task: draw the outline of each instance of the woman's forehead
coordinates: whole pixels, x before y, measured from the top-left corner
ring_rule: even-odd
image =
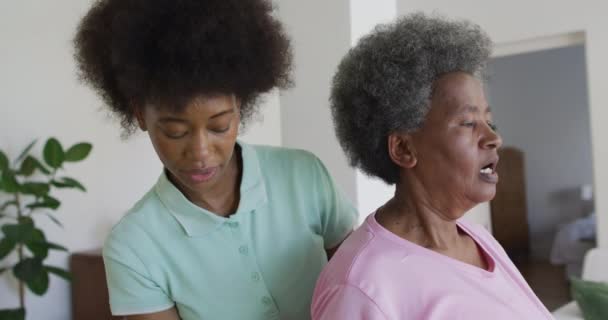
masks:
[[[200,95],[192,98],[177,102],[151,103],[148,104],[148,109],[153,109],[156,113],[170,115],[182,115],[190,113],[211,112],[220,110],[233,108],[238,106],[237,100],[234,95]]]
[[[471,113],[476,114],[485,114],[491,112],[486,100],[484,90],[480,81],[476,77],[461,72],[448,74],[441,77],[435,82],[435,89],[431,101],[431,109],[436,108],[441,108],[442,113],[449,115],[454,115]]]

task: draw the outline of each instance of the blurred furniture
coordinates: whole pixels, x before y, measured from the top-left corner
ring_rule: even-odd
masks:
[[[594,248],[587,253],[584,260],[582,277],[584,280],[600,282],[608,282],[608,250],[606,249]],[[554,311],[553,314],[556,320],[580,320],[584,319],[582,314],[575,301],[572,301],[567,304]]]
[[[568,280],[572,276],[580,278],[582,273],[583,261],[587,252],[596,246],[596,230],[597,226],[595,213],[588,214],[588,216],[576,219],[568,223],[558,226],[557,232],[553,243],[550,258],[551,263],[555,265],[564,265],[566,273],[565,275]]]
[[[529,232],[527,216],[526,190],[525,183],[524,161],[523,152],[513,147],[505,147],[498,150],[500,158],[497,168],[500,181],[497,185],[495,198],[491,202],[491,213],[492,231],[494,236],[503,247],[510,257],[516,262],[527,258],[529,254]]]
[[[111,315],[109,305],[109,300],[103,261],[101,254],[101,250],[73,253],[70,258],[70,267],[72,274],[72,320],[97,320],[122,319]]]

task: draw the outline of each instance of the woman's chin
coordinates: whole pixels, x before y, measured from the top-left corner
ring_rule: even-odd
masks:
[[[496,194],[496,190],[495,186],[490,187],[486,186],[479,191],[473,196],[469,198],[477,205],[493,200]]]

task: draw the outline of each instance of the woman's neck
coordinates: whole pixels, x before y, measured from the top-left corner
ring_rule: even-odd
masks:
[[[450,218],[452,215],[445,209],[439,207],[431,201],[430,197],[425,192],[421,191],[416,192],[410,188],[406,188],[397,185],[394,197],[379,209],[376,218],[379,224],[400,237],[424,247],[437,251],[442,251],[449,250],[459,243],[461,239],[461,235],[454,219]]]
[[[376,217],[378,223],[391,232],[402,238],[426,248],[465,263],[487,270],[489,265],[475,241],[457,226],[456,220],[466,212],[468,208],[459,208],[457,204],[439,201],[436,196],[431,196],[429,192],[423,188],[416,188],[411,186],[405,187],[397,185],[394,197],[378,210]]]
[[[231,159],[221,180],[211,188],[210,188],[203,193],[199,192],[186,194],[187,198],[196,205],[220,216],[226,217],[232,215],[237,211],[240,200],[240,186],[242,178],[242,162],[241,149],[237,145]]]

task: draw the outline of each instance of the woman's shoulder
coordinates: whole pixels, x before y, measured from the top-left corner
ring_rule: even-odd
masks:
[[[318,157],[311,152],[306,150],[301,149],[277,146],[265,145],[247,145],[247,147],[255,151],[257,157],[264,160],[277,161],[292,161],[309,162],[318,161]]]
[[[353,232],[340,246],[338,250],[329,262],[323,273],[326,278],[333,279],[334,284],[340,284],[357,285],[370,279],[382,278],[386,274],[387,270],[392,270],[396,264],[400,264],[404,254],[409,253],[403,248],[395,245],[382,236],[377,234],[371,226],[366,221]]]
[[[159,228],[167,228],[170,224],[167,218],[171,215],[166,214],[166,210],[153,188],[138,201],[114,224],[105,240],[104,247],[120,245],[126,245],[142,243],[142,241],[149,241],[153,234],[157,232]]]
[[[309,151],[301,149],[263,145],[244,145],[243,148],[249,155],[254,154],[262,171],[272,176],[272,172],[280,173],[283,178],[285,172],[297,173],[310,176],[320,174],[325,175],[327,171],[323,163],[316,155]],[[244,156],[246,159],[251,157]]]

